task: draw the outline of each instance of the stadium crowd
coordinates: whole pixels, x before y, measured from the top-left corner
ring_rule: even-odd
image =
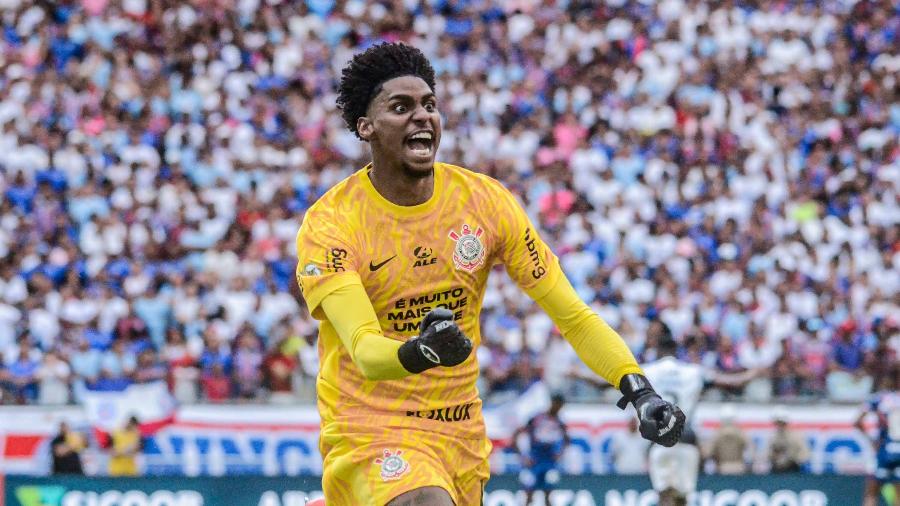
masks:
[[[641,360],[653,360],[657,340],[671,332],[684,358],[721,371],[760,370],[747,388],[713,394],[743,398],[860,400],[887,376],[898,374],[900,261],[900,80],[900,6],[889,1],[724,1],[354,0],[0,0],[2,43],[0,76],[0,370],[4,403],[76,403],[86,389],[116,389],[130,383],[166,379],[181,402],[296,401],[314,397],[316,323],[305,310],[294,280],[296,234],[306,208],[329,187],[366,163],[367,150],[344,126],[334,104],[337,73],[355,51],[380,40],[404,40],[424,50],[436,69],[444,130],[439,159],[497,176],[520,197],[581,295],[621,334]],[[484,300],[481,390],[490,402],[516,394],[540,379],[579,400],[603,393],[545,315],[499,270]]]

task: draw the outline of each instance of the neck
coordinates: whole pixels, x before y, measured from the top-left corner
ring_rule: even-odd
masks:
[[[373,157],[372,168],[369,173],[370,180],[378,193],[393,204],[401,206],[413,206],[425,203],[430,199],[434,191],[434,170],[426,175],[412,175],[401,167],[396,167],[383,163],[378,163],[377,157]]]

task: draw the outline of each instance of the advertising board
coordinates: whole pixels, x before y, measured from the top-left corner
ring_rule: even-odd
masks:
[[[70,478],[10,476],[6,478],[5,506],[304,506],[306,499],[321,497],[321,482],[317,476],[289,478],[256,477],[247,476],[235,478],[211,477],[184,478],[174,477],[122,478]],[[862,477],[814,475],[780,475],[776,477],[750,476],[701,476],[698,491],[689,499],[688,506],[844,506],[859,504],[863,486]],[[539,495],[537,504],[545,503],[551,506],[653,506],[657,504],[657,494],[650,489],[649,480],[644,477],[626,476],[564,476],[556,488],[545,499]],[[484,501],[485,506],[520,506],[524,498],[513,475],[500,475],[492,478],[488,483]]]

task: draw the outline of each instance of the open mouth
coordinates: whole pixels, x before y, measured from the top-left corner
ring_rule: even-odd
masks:
[[[411,151],[414,156],[423,158],[432,156],[434,145],[434,136],[432,132],[428,131],[420,131],[409,136],[406,141],[407,148]]]

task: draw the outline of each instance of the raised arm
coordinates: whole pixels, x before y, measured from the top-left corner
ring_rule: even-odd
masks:
[[[538,234],[522,208],[508,191],[498,185],[497,194],[499,224],[498,231],[501,238],[500,258],[510,276],[551,318],[582,360],[596,373],[621,391],[624,396],[617,405],[623,409],[629,402],[637,409],[642,437],[666,446],[672,446],[680,439],[686,417],[678,407],[662,399],[655,391],[622,338],[581,300],[564,274],[557,258]]]
[[[427,313],[421,324],[422,333],[413,339],[403,342],[384,336],[378,323],[378,319],[362,285],[357,282],[343,286],[322,298],[321,305],[329,324],[333,325],[337,334],[353,360],[367,379],[374,380],[398,379],[439,366],[454,366],[463,362],[471,353],[472,343],[461,331],[453,321],[453,314],[448,310],[439,308]]]

